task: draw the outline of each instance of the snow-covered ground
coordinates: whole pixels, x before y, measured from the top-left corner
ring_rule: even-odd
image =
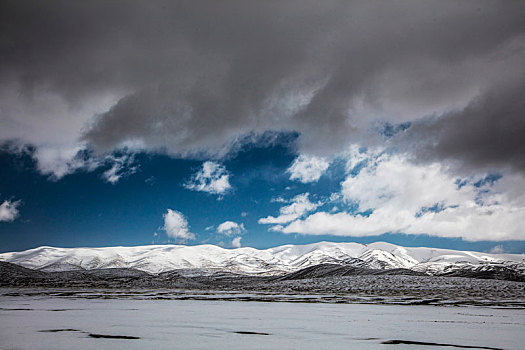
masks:
[[[211,300],[171,300],[91,299],[64,297],[53,297],[44,294],[29,296],[4,291],[0,296],[0,349],[127,349],[215,349],[403,349],[407,348],[452,349],[448,346],[402,345],[388,344],[395,340],[477,347],[508,349],[522,349],[525,342],[525,314],[523,309],[511,309],[476,307],[452,307],[385,305],[223,301]],[[107,336],[134,337],[129,339],[107,338]]]

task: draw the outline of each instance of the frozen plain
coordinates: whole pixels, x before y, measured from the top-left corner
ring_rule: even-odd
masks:
[[[522,349],[525,343],[525,313],[523,308],[511,308],[460,306],[399,305],[237,301],[213,300],[213,296],[208,300],[169,300],[122,298],[105,299],[88,294],[83,297],[77,295],[61,296],[41,294],[20,295],[0,289],[0,349],[218,349],[418,349],[422,348],[437,349],[471,348]],[[421,342],[420,344],[392,344],[394,340]],[[133,339],[105,338],[107,336],[128,337]],[[449,344],[455,347],[434,344]]]

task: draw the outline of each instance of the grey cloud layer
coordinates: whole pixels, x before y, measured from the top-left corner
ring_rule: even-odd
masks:
[[[399,140],[399,146],[413,152],[416,144],[420,159],[458,159],[468,165],[477,166],[486,162],[523,169],[524,144],[516,135],[522,130],[525,110],[521,97],[524,83],[525,2],[464,1],[414,2],[282,1],[245,1],[96,1],[82,2],[60,1],[2,1],[0,16],[2,31],[0,42],[0,99],[11,108],[0,112],[1,123],[10,126],[10,131],[0,132],[0,139],[19,138],[26,142],[44,142],[41,134],[14,133],[17,123],[28,125],[33,122],[45,92],[58,96],[67,111],[105,95],[116,98],[112,107],[78,116],[75,122],[63,121],[89,146],[102,153],[130,141],[150,150],[160,150],[179,156],[199,154],[222,155],[243,134],[268,130],[298,130],[300,151],[321,155],[337,152],[349,143],[374,143],[381,142],[373,123],[414,121],[412,130]],[[19,104],[34,107],[22,110],[3,91],[11,91],[15,86],[21,93]],[[69,118],[66,112],[61,112],[61,118]]]
[[[461,167],[468,168],[473,167],[483,169],[511,167],[515,170],[524,171],[525,167],[525,81],[521,80],[518,82],[512,81],[503,85],[498,86],[474,99],[467,107],[461,110],[452,112],[438,119],[421,121],[415,124],[407,136],[409,146],[413,143],[411,138],[419,139],[416,151],[421,158],[463,160]]]

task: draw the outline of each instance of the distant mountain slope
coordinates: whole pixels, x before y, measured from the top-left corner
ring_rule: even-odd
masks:
[[[375,269],[365,268],[348,265],[326,264],[321,264],[319,265],[311,266],[280,277],[280,280],[312,279],[315,278],[340,277],[349,276],[372,275],[424,275],[423,273],[419,273],[408,269],[399,268],[395,269]]]
[[[179,245],[157,245],[129,247],[81,248],[63,248],[41,247],[24,251],[0,254],[0,261],[8,262],[31,269],[48,272],[65,271],[79,271],[114,268],[138,270],[156,274],[174,270],[187,270],[196,269],[202,273],[203,269],[253,275],[284,275],[306,268],[323,264],[335,264],[364,269],[378,269],[382,270],[401,269],[432,275],[450,275],[465,276],[482,273],[488,276],[492,274],[525,276],[525,254],[497,254],[418,247],[419,248],[404,247],[382,242],[378,242],[366,245],[355,243],[340,243],[320,242],[306,245],[288,245],[262,250],[247,247],[234,249],[227,249],[212,245],[187,246]]]
[[[43,272],[30,269],[11,263],[0,261],[0,281],[8,281],[16,279],[19,280],[32,280],[37,279],[35,280],[43,279],[47,278],[47,274]]]

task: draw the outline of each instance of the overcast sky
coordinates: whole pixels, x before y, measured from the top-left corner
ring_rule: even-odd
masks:
[[[525,252],[525,47],[525,3],[521,1],[206,1],[6,1],[0,3],[0,250],[23,249],[45,244],[62,246],[166,243],[268,246],[322,240],[368,241],[387,240],[398,244],[439,246]]]

